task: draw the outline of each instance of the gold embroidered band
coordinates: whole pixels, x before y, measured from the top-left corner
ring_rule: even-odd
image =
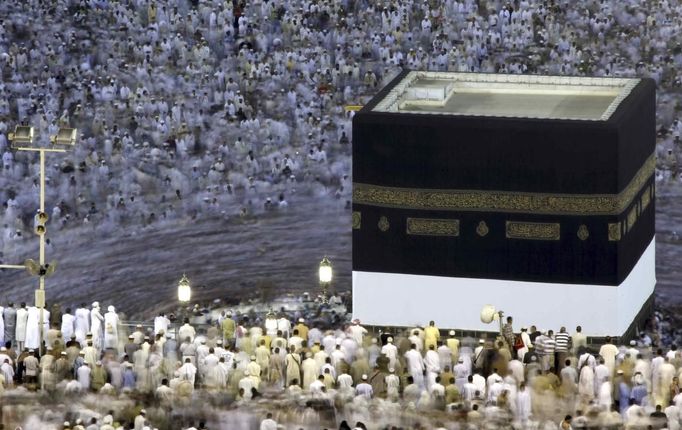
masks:
[[[459,236],[459,219],[438,219],[416,218],[411,218],[407,217],[406,231],[408,235],[444,236],[456,237]]]
[[[361,212],[355,210],[352,214],[352,228],[355,229],[360,229],[361,227]]]
[[[542,240],[560,240],[560,224],[556,223],[540,223],[528,222],[506,221],[506,237],[513,239]]]
[[[654,173],[656,155],[652,154],[647,160],[624,190],[618,194],[559,194],[525,193],[500,191],[454,190],[422,189],[414,189],[378,186],[354,182],[353,203],[384,207],[430,210],[502,212],[513,212],[558,215],[619,215],[627,209],[641,189]]]
[[[617,223],[608,223],[608,241],[619,241],[626,234],[631,231],[638,220],[651,203],[651,202],[655,197],[655,184],[650,184],[644,191],[629,211],[626,218],[624,220]]]

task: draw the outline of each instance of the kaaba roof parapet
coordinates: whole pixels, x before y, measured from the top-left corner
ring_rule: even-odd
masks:
[[[587,77],[533,75],[511,75],[470,73],[410,71],[372,108],[372,112],[491,117],[568,120],[607,121],[641,80],[636,78]]]

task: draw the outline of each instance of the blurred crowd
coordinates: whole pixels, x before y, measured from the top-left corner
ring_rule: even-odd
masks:
[[[509,316],[497,336],[471,340],[452,330],[439,328],[434,321],[419,327],[398,329],[389,327],[370,332],[357,320],[349,321],[340,296],[332,295],[327,303],[308,302],[295,309],[246,314],[228,309],[205,310],[180,321],[173,315],[158,314],[148,326],[125,327],[111,305],[104,314],[98,302],[63,312],[56,306],[46,317],[42,349],[29,341],[30,311],[23,304],[16,310],[12,304],[2,310],[4,347],[0,348],[0,393],[6,401],[32,391],[75,402],[86,396],[97,396],[97,410],[70,414],[72,420],[54,428],[42,423],[43,428],[102,430],[119,429],[193,429],[210,428],[251,429],[477,429],[481,428],[552,429],[584,428],[679,429],[682,419],[682,355],[675,345],[662,347],[662,338],[672,339],[670,328],[656,314],[649,330],[623,345],[605,339],[588,339],[579,326],[571,333],[564,327],[540,330],[534,326],[515,329]],[[220,411],[234,412],[221,419]]]
[[[18,124],[35,126],[37,144],[44,144],[61,127],[78,127],[80,140],[69,154],[48,154],[47,203],[51,229],[91,225],[106,234],[125,224],[147,227],[179,220],[257,215],[281,210],[304,199],[317,199],[347,208],[351,190],[352,109],[346,106],[363,104],[402,69],[602,76],[649,76],[657,82],[658,182],[679,182],[682,39],[682,4],[676,0],[548,0],[544,1],[456,0],[166,0],[29,0],[0,2],[0,182],[1,252],[30,232],[39,190],[37,155],[12,150],[7,136]],[[304,315],[274,315],[254,321],[226,313],[204,328],[178,324],[171,334],[167,317],[160,314],[152,329],[123,330],[114,307],[94,305],[43,313],[43,328],[37,308],[8,305],[3,312],[5,346],[0,352],[2,386],[8,391],[40,388],[77,397],[86,392],[137,399],[146,408],[124,424],[113,413],[61,427],[83,429],[151,428],[170,412],[192,404],[199,390],[219,397],[224,405],[272,408],[268,418],[264,410],[260,428],[325,428],[332,422],[340,428],[462,428],[486,426],[561,429],[597,426],[679,429],[680,354],[675,347],[659,351],[645,335],[631,346],[607,343],[592,351],[578,332],[506,329],[499,338],[470,348],[434,325],[370,337],[358,322],[344,326],[342,319],[311,325]]]
[[[350,198],[350,151],[353,110],[344,107],[362,104],[401,69],[605,76],[647,76],[658,83],[658,181],[678,181],[680,86],[677,69],[682,59],[680,28],[682,7],[677,0],[648,1],[564,0],[531,1],[471,0],[380,1],[370,0],[126,0],[28,0],[0,3],[0,191],[3,249],[30,231],[39,186],[37,154],[13,151],[6,136],[17,125],[35,126],[37,144],[44,144],[61,127],[78,127],[80,140],[69,154],[48,154],[47,203],[51,228],[91,225],[104,235],[122,224],[146,227],[176,220],[253,215],[284,207],[299,199],[319,199],[346,206]]]

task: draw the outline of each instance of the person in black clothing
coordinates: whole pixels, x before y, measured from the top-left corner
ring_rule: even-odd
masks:
[[[535,339],[541,335],[541,332],[535,327],[537,326],[532,325],[530,329],[530,331],[529,336],[532,344],[535,344]]]
[[[387,344],[388,342],[388,338],[394,337],[394,336],[388,327],[384,327],[386,328],[381,332],[380,337],[381,344],[382,346]]]
[[[661,428],[667,427],[667,415],[662,411],[662,407],[660,404],[656,404],[655,412],[650,413],[651,423],[654,430],[663,429]]]

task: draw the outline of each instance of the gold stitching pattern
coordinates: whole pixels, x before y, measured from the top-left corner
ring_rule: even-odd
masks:
[[[619,241],[621,238],[621,223],[619,222],[617,223],[609,223],[608,226],[608,240],[611,241]]]
[[[354,182],[353,203],[387,207],[434,210],[505,212],[522,212],[557,215],[619,215],[630,205],[643,186],[653,174],[655,166],[655,155],[652,154],[621,193],[615,194],[598,195],[523,193],[499,191],[417,189],[411,189],[379,186]]]
[[[438,219],[416,218],[407,217],[407,222],[406,233],[409,235],[444,236],[448,236],[455,237],[459,236],[460,230],[459,219]]]
[[[357,211],[352,212],[352,227],[355,231],[355,229],[360,229],[361,227],[361,212]]]
[[[635,204],[629,212],[627,216],[626,232],[627,232],[631,231],[637,219],[637,204]]]
[[[556,223],[540,223],[530,222],[508,221],[506,223],[506,237],[512,239],[539,240],[560,240],[560,224]]]
[[[642,212],[647,208],[651,201],[651,187],[650,187],[642,194],[641,201],[641,210]]]
[[[583,224],[579,226],[577,233],[578,238],[582,241],[588,240],[589,236],[589,231],[586,225]]]
[[[386,216],[381,216],[378,222],[378,227],[382,232],[386,232],[390,227],[390,224]]]
[[[480,221],[476,229],[477,234],[482,237],[485,237],[489,232],[489,228],[486,223],[485,221]]]

